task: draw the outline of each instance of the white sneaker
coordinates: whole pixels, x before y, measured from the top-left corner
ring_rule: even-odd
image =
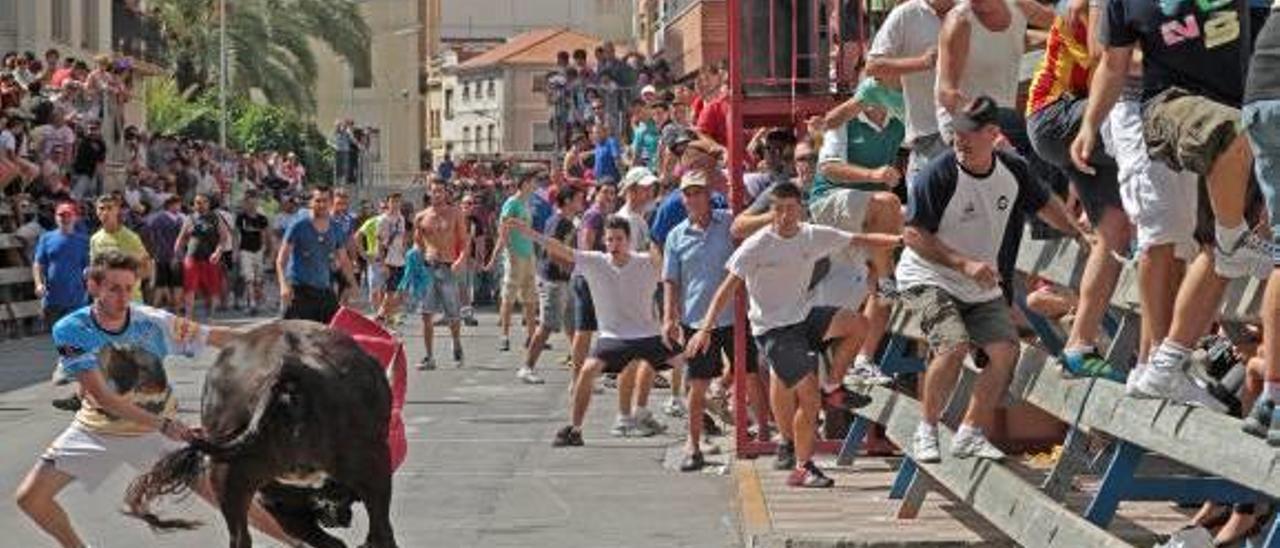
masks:
[[[687,412],[683,400],[674,396],[668,398],[663,406],[663,410],[666,415],[677,418],[686,416]]]
[[[913,439],[913,445],[912,456],[917,462],[924,463],[935,463],[940,462],[941,458],[938,439],[936,430],[926,428],[922,426],[917,429]]]
[[[953,438],[950,451],[951,455],[957,458],[967,458],[974,457],[998,461],[1004,458],[1005,454],[989,442],[980,431],[962,428]]]
[[[1215,260],[1215,272],[1221,276],[1231,279],[1248,276],[1265,280],[1271,273],[1274,266],[1271,244],[1252,231],[1246,231],[1231,250],[1225,250],[1215,244],[1214,248]]]
[[[857,387],[866,386],[884,386],[890,384],[893,379],[882,371],[879,365],[864,356],[858,356],[853,366],[846,375],[844,381],[846,385]]]
[[[1137,363],[1135,367],[1128,372],[1125,387],[1125,395],[1132,397],[1143,397],[1138,388],[1138,381],[1149,366],[1143,363]]]
[[[1180,367],[1157,367],[1150,364],[1145,370],[1133,383],[1133,396],[1141,398],[1165,399],[1186,405],[1206,408],[1221,413],[1227,413],[1227,407],[1211,395],[1205,388],[1201,386]]]
[[[521,380],[526,384],[535,385],[543,384],[545,381],[534,372],[534,370],[528,367],[521,367],[517,373],[517,378]]]
[[[649,437],[663,433],[667,430],[666,425],[658,421],[648,409],[642,408],[637,408],[634,413],[634,418],[636,431],[640,437]]]
[[[615,423],[610,432],[613,437],[629,437],[635,433],[637,426],[636,420],[632,417],[617,416]]]

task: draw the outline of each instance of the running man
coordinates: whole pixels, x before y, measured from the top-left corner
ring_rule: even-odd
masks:
[[[570,287],[571,269],[561,265],[556,259],[545,253],[539,256],[538,269],[538,291],[540,310],[540,322],[526,350],[525,364],[517,373],[517,378],[528,384],[543,384],[544,380],[533,371],[551,335],[563,328],[571,342],[574,335]],[[545,235],[568,246],[572,247],[576,238],[575,220],[585,206],[585,194],[578,188],[567,184],[558,188],[553,199],[556,209],[545,226]]]
[[[321,186],[313,188],[310,200],[310,212],[290,224],[284,235],[276,260],[277,275],[285,319],[307,319],[327,324],[338,309],[338,297],[333,291],[330,266],[336,260],[350,287],[354,287],[351,264],[336,226],[330,222],[330,203],[333,192],[327,187]]]
[[[769,193],[773,215],[772,225],[745,239],[726,264],[729,274],[716,291],[714,299],[688,341],[684,355],[692,360],[712,349],[720,313],[726,309],[738,290],[745,284],[749,301],[748,317],[759,349],[771,370],[770,399],[783,441],[778,450],[779,467],[793,469],[787,481],[790,486],[826,488],[835,484],[811,461],[814,451],[818,412],[823,404],[847,409],[867,404],[866,397],[843,389],[841,375],[829,371],[828,378],[819,380],[817,352],[834,343],[832,364],[849,364],[854,358],[866,328],[866,320],[854,310],[813,306],[808,287],[817,261],[846,247],[891,248],[900,245],[901,237],[896,235],[851,233],[828,227],[801,222],[804,212],[801,189],[792,183],[775,184]]]
[[[447,320],[453,343],[453,359],[456,367],[461,367],[463,363],[463,352],[460,336],[461,325],[459,285],[458,275],[465,270],[470,242],[467,236],[466,220],[458,208],[450,203],[447,182],[436,175],[431,180],[429,188],[430,204],[414,218],[415,238],[423,251],[423,257],[431,282],[419,307],[423,322],[423,336],[426,353],[418,369],[434,369],[434,326],[433,315],[442,315]]]
[[[232,329],[199,325],[158,309],[129,302],[138,282],[139,261],[117,251],[107,251],[95,257],[87,275],[88,290],[95,301],[63,318],[53,328],[53,341],[59,354],[59,366],[78,381],[85,400],[72,423],[48,447],[14,493],[18,506],[35,524],[65,548],[88,547],[74,529],[68,515],[56,499],[60,492],[74,480],[93,493],[119,466],[126,465],[138,471],[148,470],[157,460],[200,434],[177,418],[177,402],[159,360],[150,374],[137,377],[154,382],[155,386],[122,385],[116,374],[109,379],[98,360],[98,350],[113,344],[133,345],[161,360],[172,353],[194,354],[209,346],[221,346],[237,333]],[[268,514],[254,503],[250,511],[250,521],[260,530],[292,547],[300,544],[286,535]],[[201,481],[195,490],[215,507],[219,505],[206,479]],[[146,508],[130,508],[131,512],[144,512]]]
[[[536,231],[516,220],[506,222],[503,230],[516,230],[538,243],[554,258],[574,265],[574,273],[584,278],[593,295],[600,336],[585,362],[576,382],[573,394],[572,423],[558,431],[553,442],[554,447],[583,446],[581,429],[590,403],[595,379],[601,372],[622,374],[634,366],[660,366],[674,353],[664,343],[659,333],[659,326],[653,312],[651,291],[636,289],[654,287],[658,283],[660,267],[653,254],[633,252],[630,241],[630,224],[626,219],[611,217],[605,222],[604,237],[605,252],[573,249]],[[627,436],[634,432],[642,436],[652,435],[652,431],[632,414],[632,393],[620,382],[618,423],[614,429]]]
[[[394,322],[399,301],[398,289],[404,268],[408,225],[401,210],[402,196],[398,193],[393,193],[387,197],[387,210],[381,215],[376,229],[377,253],[374,259],[374,265],[382,273],[384,280],[384,295],[377,317],[382,322]],[[345,249],[345,239],[342,243]]]
[[[533,244],[521,234],[512,234],[508,231],[501,231],[492,253],[485,267],[485,271],[492,271],[499,254],[505,251],[505,259],[501,292],[500,323],[502,334],[499,344],[499,351],[510,351],[511,314],[516,301],[520,301],[525,322],[526,345],[536,327],[535,308],[537,304]],[[517,173],[517,192],[503,203],[499,216],[499,220],[516,219],[526,223],[532,222],[529,203],[535,184],[535,172]]]
[[[241,274],[247,289],[247,300],[250,315],[256,315],[259,307],[264,303],[265,274],[264,267],[264,255],[270,243],[270,220],[258,210],[257,193],[251,190],[246,192],[242,200],[241,210],[235,220],[236,229],[239,234],[238,262]]]

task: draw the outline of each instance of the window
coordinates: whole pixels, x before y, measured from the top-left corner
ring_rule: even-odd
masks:
[[[67,44],[71,43],[71,9],[70,0],[51,0],[50,4],[51,8],[51,38],[55,41]]]
[[[494,98],[496,93],[495,89],[495,82],[492,78],[488,80],[487,87],[487,95],[490,99]]]
[[[471,143],[471,129],[468,127],[463,127],[463,137],[462,141],[463,147],[462,147],[464,152],[469,150]]]
[[[441,115],[440,110],[432,109],[430,113],[431,129],[430,136],[435,139],[439,139],[441,136]]]
[[[94,50],[99,49],[98,29],[99,27],[99,0],[82,0],[82,36],[81,47],[88,50]]]
[[[463,82],[462,101],[468,101],[470,98],[470,82]]]
[[[495,139],[495,124],[489,124],[487,130],[487,147],[490,152],[496,152]]]
[[[548,122],[534,122],[532,125],[533,142],[532,143],[533,150],[537,152],[547,152],[554,151],[555,147],[555,137],[550,127]]]
[[[476,152],[481,152],[482,126],[476,125],[474,133],[474,143],[473,147]]]
[[[547,74],[542,74],[540,75],[534,75],[532,82],[532,93],[546,93],[547,87]]]
[[[444,97],[444,118],[448,120],[453,119],[453,102],[454,90],[450,89],[446,89]]]

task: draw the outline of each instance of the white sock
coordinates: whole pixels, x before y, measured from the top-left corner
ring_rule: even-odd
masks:
[[[1280,382],[1265,381],[1262,396],[1274,402],[1280,401]]]
[[[1225,227],[1224,225],[1215,222],[1215,238],[1218,247],[1223,250],[1231,250],[1245,233],[1247,229],[1247,225],[1242,222],[1238,226],[1231,228]]]
[[[982,436],[982,429],[969,424],[962,424],[957,431],[956,438],[974,436]]]
[[[1154,353],[1149,359],[1149,365],[1158,369],[1175,369],[1180,367],[1191,351],[1191,350],[1172,340],[1167,339],[1161,343]]]

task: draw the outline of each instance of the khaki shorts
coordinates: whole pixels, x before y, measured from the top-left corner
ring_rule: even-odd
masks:
[[[979,347],[998,342],[1018,343],[1017,331],[1012,319],[1011,310],[1002,298],[979,303],[967,303],[954,298],[944,290],[935,286],[916,286],[901,291],[901,299],[905,306],[919,316],[921,327],[925,334],[931,349],[935,352],[949,351],[962,344],[971,344]]]
[[[73,477],[91,491],[96,489],[118,468],[125,464],[138,473],[147,471],[162,457],[185,446],[185,444],[171,440],[156,432],[151,432],[139,435],[116,435],[100,433],[86,429],[79,422],[74,422],[53,441],[41,456],[41,460],[50,464],[57,470]]]
[[[1167,163],[1174,170],[1186,170],[1202,176],[1207,176],[1214,162],[1241,133],[1241,114],[1239,109],[1212,100],[1177,87],[1172,87],[1147,100],[1143,108],[1143,130],[1151,158]]]
[[[519,258],[507,254],[504,264],[504,275],[502,289],[502,300],[509,302],[519,301],[524,306],[537,306],[538,302],[536,294],[536,283],[533,257]]]

